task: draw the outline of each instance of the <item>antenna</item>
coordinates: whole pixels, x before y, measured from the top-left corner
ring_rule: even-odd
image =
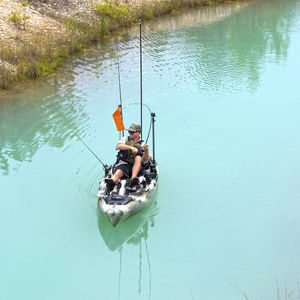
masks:
[[[140,15],[139,19],[140,31],[140,113],[141,137],[142,138],[142,106],[142,19]]]
[[[118,46],[118,42],[117,44],[117,59],[118,71],[118,75],[119,89],[120,105],[119,105],[121,112],[121,117],[123,122],[124,122],[123,115],[122,98],[121,88],[120,71],[119,55]],[[124,130],[122,130],[122,137],[124,137]]]
[[[152,130],[153,146],[153,160],[154,164],[156,162],[155,159],[155,133],[154,126],[155,128],[154,124],[156,115],[155,113],[151,113],[152,123]]]

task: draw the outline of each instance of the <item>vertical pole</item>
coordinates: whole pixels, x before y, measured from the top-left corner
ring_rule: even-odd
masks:
[[[118,43],[117,45],[117,60],[118,70],[118,74],[119,90],[120,103],[119,107],[121,111],[122,122],[123,121],[124,123],[123,114],[122,97],[121,88],[120,71],[119,54],[118,47]],[[122,132],[122,137],[124,137],[124,129]],[[120,135],[121,137],[121,132]]]
[[[141,134],[141,139],[142,137],[142,105],[142,20],[140,15],[139,19],[140,31],[140,116]]]
[[[153,146],[153,161],[155,164],[155,131],[154,127],[155,117],[156,116],[155,113],[151,113],[152,121],[152,130]]]
[[[122,104],[119,104],[118,106],[121,111],[121,117],[124,124],[122,109]],[[124,137],[124,130],[122,130],[122,133],[120,130],[119,135],[119,139],[121,139],[121,137]]]

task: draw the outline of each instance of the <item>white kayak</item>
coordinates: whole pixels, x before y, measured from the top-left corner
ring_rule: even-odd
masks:
[[[106,176],[101,181],[99,185],[98,196],[98,207],[104,214],[111,223],[114,226],[134,215],[141,211],[150,204],[153,200],[157,190],[158,178],[158,168],[157,164],[152,162],[147,165],[142,175],[138,177],[140,184],[132,189],[126,186],[128,180],[120,179],[115,185],[112,191],[108,192],[106,179],[111,178],[112,174],[110,168]]]

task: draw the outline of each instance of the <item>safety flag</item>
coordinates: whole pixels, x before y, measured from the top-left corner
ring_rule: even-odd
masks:
[[[112,115],[117,128],[117,131],[120,131],[125,130],[125,129],[122,118],[121,109],[121,105],[119,105],[117,109]]]

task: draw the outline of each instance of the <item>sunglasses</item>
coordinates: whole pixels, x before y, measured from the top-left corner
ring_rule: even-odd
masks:
[[[138,131],[128,131],[129,134],[133,134],[137,132]]]

